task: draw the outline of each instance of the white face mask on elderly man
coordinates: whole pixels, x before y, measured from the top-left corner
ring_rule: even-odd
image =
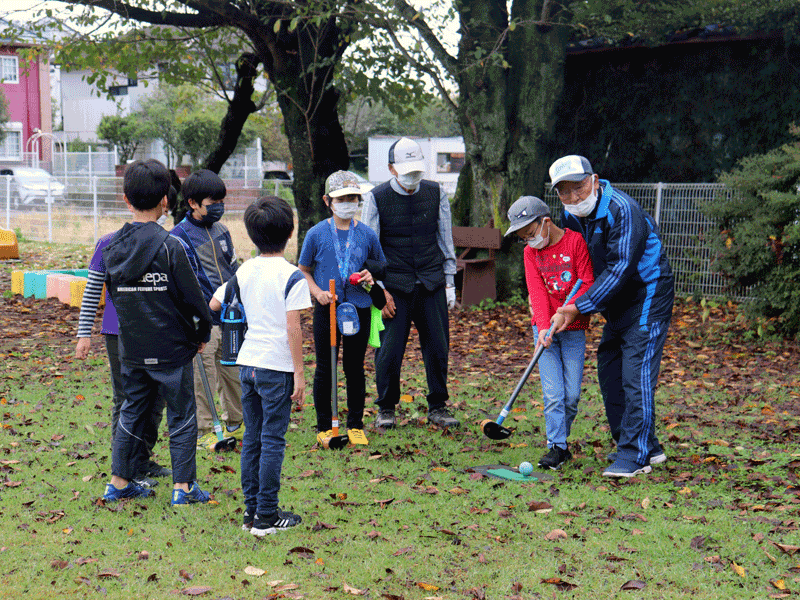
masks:
[[[397,174],[397,180],[401,186],[408,190],[412,190],[416,189],[423,177],[423,171],[413,171],[404,175]]]
[[[586,217],[593,211],[597,202],[597,194],[595,189],[592,189],[591,193],[587,197],[587,198],[580,202],[572,205],[564,204],[564,207],[566,211],[577,217]]]

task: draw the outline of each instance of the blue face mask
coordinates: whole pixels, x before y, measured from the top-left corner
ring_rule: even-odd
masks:
[[[212,224],[220,220],[223,215],[225,210],[224,203],[214,203],[206,206],[207,211],[206,215],[202,216],[201,222],[205,224]]]

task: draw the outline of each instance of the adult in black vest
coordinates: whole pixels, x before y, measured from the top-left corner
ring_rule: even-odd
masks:
[[[386,329],[381,335],[381,346],[376,353],[376,376],[379,413],[375,426],[392,429],[396,424],[396,407],[400,398],[400,372],[412,321],[418,330],[428,385],[428,422],[441,427],[457,427],[461,423],[446,409],[449,342],[449,323],[447,310],[455,305],[454,277],[456,272],[449,199],[436,182],[421,179],[426,168],[420,145],[408,138],[401,138],[389,149],[389,170],[394,178],[363,195],[362,221],[376,231],[387,260],[386,277],[383,282],[387,303],[383,311]]]

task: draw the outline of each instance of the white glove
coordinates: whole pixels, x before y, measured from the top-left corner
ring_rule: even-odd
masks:
[[[448,309],[454,309],[456,302],[456,292],[454,286],[446,286],[445,290],[446,294],[446,298],[447,304]]]

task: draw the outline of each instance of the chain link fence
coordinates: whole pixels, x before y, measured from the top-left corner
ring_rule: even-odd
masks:
[[[702,297],[726,296],[740,298],[746,296],[746,290],[731,290],[724,277],[713,271],[713,252],[705,243],[709,235],[716,235],[716,226],[700,212],[699,208],[718,194],[726,193],[733,202],[736,195],[719,184],[622,183],[613,186],[634,198],[659,224],[663,241],[675,275],[676,292],[681,295],[695,294]],[[73,176],[67,178],[63,195],[52,194],[48,198],[46,188],[41,196],[26,204],[21,204],[12,176],[0,176],[0,206],[4,210],[3,220],[7,229],[14,229],[27,239],[60,243],[93,244],[100,236],[120,228],[130,217],[122,196],[122,179],[117,177]],[[278,195],[292,202],[291,181],[272,180],[261,182],[248,179],[227,180],[226,211],[222,221],[230,228],[238,253],[248,255],[252,246],[242,223],[242,215],[246,207],[260,196],[267,194]],[[562,206],[554,192],[548,190],[544,197],[556,215],[561,214]]]

